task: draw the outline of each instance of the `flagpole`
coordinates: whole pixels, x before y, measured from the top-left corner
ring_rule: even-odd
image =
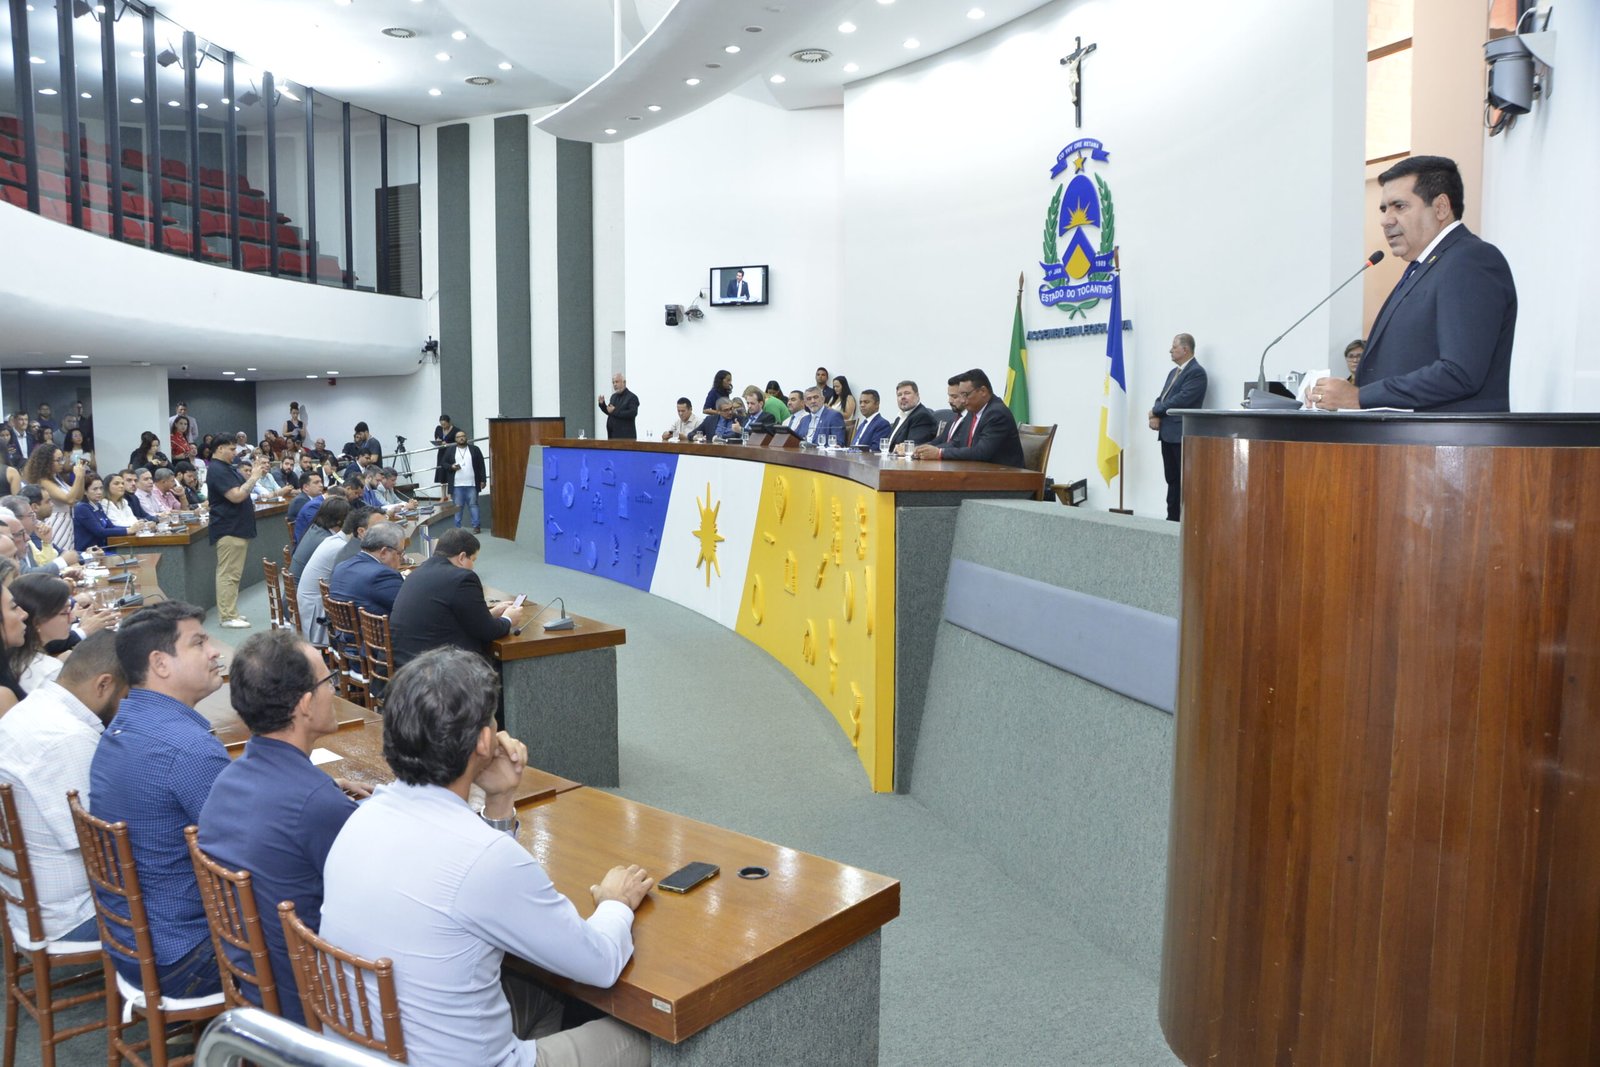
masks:
[[[1126,508],[1124,496],[1126,476],[1125,471],[1125,449],[1119,449],[1118,458],[1118,507],[1109,510],[1115,514],[1132,515],[1134,511]],[[1120,246],[1113,249],[1113,269],[1116,274],[1120,275]],[[1107,324],[1111,330],[1121,330],[1121,325],[1120,321]]]

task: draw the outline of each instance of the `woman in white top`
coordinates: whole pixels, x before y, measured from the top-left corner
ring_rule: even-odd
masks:
[[[53,680],[63,667],[62,661],[45,653],[44,648],[48,642],[65,640],[71,632],[73,604],[68,582],[40,571],[18,577],[11,585],[11,593],[17,603],[27,614],[23,640],[20,646],[7,649],[11,669],[24,693],[30,694],[46,681]]]
[[[131,534],[154,526],[153,521],[141,522],[136,516],[128,502],[128,486],[123,474],[114,474],[105,479],[105,495],[103,501],[103,509],[111,523],[128,528]]]
[[[22,476],[24,482],[35,485],[53,501],[53,511],[48,520],[53,542],[58,546],[74,544],[73,508],[82,497],[85,486],[85,465],[81,462],[75,465],[68,474],[65,454],[53,444],[40,444],[29,457]]]

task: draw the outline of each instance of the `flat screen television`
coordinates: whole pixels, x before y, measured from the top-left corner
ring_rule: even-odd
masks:
[[[710,303],[712,307],[767,305],[769,298],[768,265],[749,265],[714,268],[710,269]]]

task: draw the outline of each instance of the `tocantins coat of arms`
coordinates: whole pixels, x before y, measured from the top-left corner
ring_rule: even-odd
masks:
[[[1086,162],[1108,162],[1109,157],[1099,140],[1086,138],[1072,142],[1059,153],[1051,172],[1052,179],[1059,176],[1070,166],[1074,172],[1069,182],[1058,184],[1046,214],[1042,245],[1044,281],[1039,290],[1040,303],[1067,312],[1070,317],[1082,317],[1101,300],[1111,297],[1115,233],[1115,219],[1111,188],[1101,174],[1084,174]],[[1098,248],[1089,235],[1090,230],[1098,230]],[[1064,248],[1057,240],[1065,239]]]

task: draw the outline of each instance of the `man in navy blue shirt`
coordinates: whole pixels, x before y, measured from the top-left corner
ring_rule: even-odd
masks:
[[[221,647],[203,628],[204,609],[170,600],[137,611],[122,622],[116,638],[117,657],[131,689],[97,746],[90,769],[92,815],[110,822],[126,821],[147,912],[163,997],[197,997],[220,991],[219,972],[201,899],[182,830],[197,821],[213,782],[230,761],[225,749],[194,706],[221,686]],[[118,972],[137,987],[142,981],[135,960],[112,952]],[[127,909],[122,897],[105,897],[108,907],[126,918]]]
[[[226,867],[250,872],[283,1016],[299,1024],[305,1020],[276,907],[282,900],[293,900],[298,918],[318,930],[323,893],[322,866],[336,836],[356,807],[349,794],[370,795],[370,786],[331,778],[311,763],[310,754],[317,740],[337,730],[331,672],[313,646],[288,630],[253,635],[240,646],[231,665],[230,703],[252,734],[241,757],[218,776],[199,817],[200,848]],[[236,965],[250,969],[248,954],[228,947]],[[259,990],[253,985],[241,982],[244,995],[259,1006]]]

